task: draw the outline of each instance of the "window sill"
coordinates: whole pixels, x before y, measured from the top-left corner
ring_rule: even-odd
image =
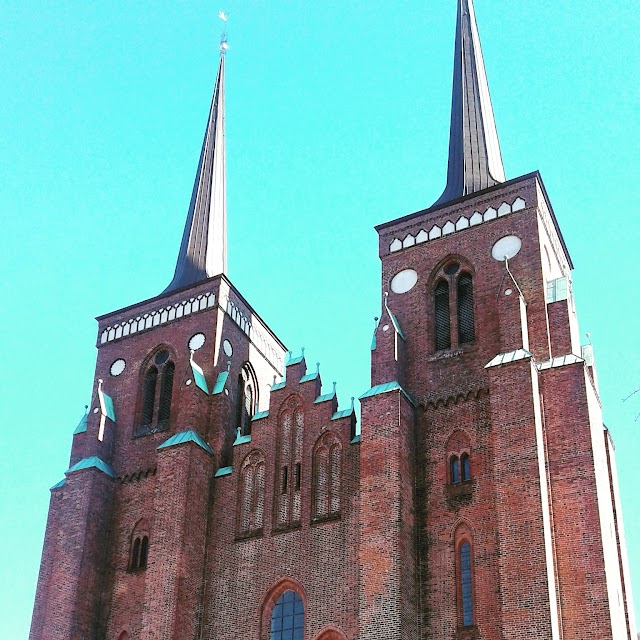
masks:
[[[454,358],[476,350],[477,346],[477,341],[454,346],[446,349],[436,350],[432,355],[427,358],[427,362],[432,362]]]
[[[318,525],[341,520],[341,514],[339,512],[321,516],[319,516],[312,518],[311,523],[313,525]]]
[[[256,530],[245,532],[240,533],[236,535],[235,540],[237,542],[248,540],[248,539],[261,538],[263,537],[263,528],[261,528]]]
[[[469,499],[472,497],[473,489],[473,481],[472,479],[453,484],[450,484],[445,487],[446,495],[449,500],[460,500]]]
[[[301,524],[300,520],[295,522],[286,524],[279,525],[273,528],[272,534],[279,534],[286,533],[292,531],[298,530],[301,528]]]
[[[133,434],[133,438],[137,438],[155,434],[169,430],[169,424],[159,424],[157,425],[142,425],[135,427]]]
[[[480,634],[479,630],[477,626],[473,625],[474,626],[459,627],[456,634],[456,640],[474,640],[480,638]]]

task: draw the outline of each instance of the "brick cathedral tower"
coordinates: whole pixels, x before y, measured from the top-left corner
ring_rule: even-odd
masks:
[[[612,440],[602,421],[592,348],[580,346],[571,282],[573,266],[539,172],[505,180],[472,0],[458,0],[448,171],[445,191],[432,207],[377,227],[382,265],[382,312],[372,343],[371,388],[361,396],[361,433],[357,433],[354,406],[339,411],[335,389],[323,395],[319,369],[307,369],[304,354],[292,355],[226,277],[224,42],[207,126],[174,278],[159,296],[98,318],[98,352],[92,406],[74,432],[69,470],[53,489],[30,636],[34,639],[183,640],[396,640],[637,639]]]

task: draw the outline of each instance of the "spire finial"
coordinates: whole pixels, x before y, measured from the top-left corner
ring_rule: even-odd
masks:
[[[222,55],[226,55],[225,54],[229,47],[228,43],[227,30],[227,24],[229,13],[223,10],[218,11],[218,16],[224,23],[224,28],[220,40],[220,50]]]
[[[444,191],[434,205],[440,205],[445,203],[505,181],[504,171],[476,20],[473,0],[458,0],[458,11],[455,48],[447,183]]]

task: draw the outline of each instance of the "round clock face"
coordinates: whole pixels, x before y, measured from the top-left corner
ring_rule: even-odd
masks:
[[[227,357],[231,357],[233,354],[233,348],[231,344],[228,340],[224,340],[223,345],[223,350]]]
[[[405,293],[411,290],[417,282],[418,275],[416,271],[412,269],[405,269],[396,274],[391,281],[391,288],[394,293],[399,294]]]
[[[520,238],[514,235],[509,235],[500,239],[493,245],[492,252],[492,257],[498,261],[503,261],[506,259],[510,259],[517,255],[521,248],[522,244]]]
[[[202,333],[197,333],[190,338],[188,345],[191,350],[195,351],[199,349],[204,345],[205,341],[205,335]]]
[[[112,364],[110,368],[110,374],[113,376],[118,376],[125,370],[126,364],[125,360],[121,358],[116,360]]]

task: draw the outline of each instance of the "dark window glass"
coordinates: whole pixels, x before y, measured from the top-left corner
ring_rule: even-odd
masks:
[[[467,481],[471,479],[470,464],[470,460],[469,455],[465,453],[461,456],[462,478],[463,481]]]
[[[147,536],[143,536],[140,547],[139,568],[146,568],[147,564],[148,548],[149,540]]]
[[[137,569],[139,566],[140,550],[140,546],[141,542],[140,538],[136,538],[133,545],[133,549],[131,563],[131,569]]]
[[[473,626],[473,620],[472,580],[471,557],[471,547],[469,542],[465,541],[460,546],[460,570],[461,582],[462,610],[463,626]]]
[[[143,409],[142,407],[141,424],[144,425],[150,425],[153,420],[153,416],[158,372],[157,367],[153,366],[148,369],[145,375],[143,384],[144,388]]]
[[[445,266],[444,271],[447,275],[454,275],[459,270],[460,266],[461,265],[457,262],[452,262]]]
[[[162,369],[161,385],[158,415],[158,424],[161,426],[166,426],[169,422],[171,407],[173,382],[174,376],[175,366],[173,362],[168,362]]]
[[[472,278],[470,274],[464,273],[459,277],[457,290],[458,296],[458,323],[459,343],[463,344],[475,341],[474,318],[474,307]]]
[[[287,590],[280,597],[274,606],[271,618],[271,629],[270,640],[303,640],[304,630],[304,606],[300,597],[295,591]]]
[[[282,468],[281,479],[281,494],[286,494],[288,485],[288,468],[289,467],[285,466]]]
[[[295,490],[299,490],[301,486],[301,465],[300,463],[296,463],[295,468]]]
[[[459,461],[456,455],[450,459],[450,475],[451,483],[454,484],[460,482],[460,476]]]
[[[449,286],[446,281],[440,280],[437,284],[435,290],[435,344],[436,350],[448,349],[451,345],[450,326],[449,293]]]
[[[161,365],[165,363],[169,358],[169,352],[165,350],[164,350],[157,353],[154,360],[156,365]]]

